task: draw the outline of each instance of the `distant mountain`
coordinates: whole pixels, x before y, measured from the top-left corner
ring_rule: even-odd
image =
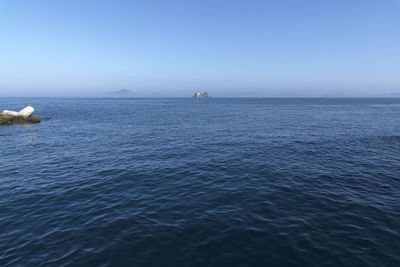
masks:
[[[387,97],[400,97],[400,92],[394,92],[390,93],[383,94],[380,96]]]
[[[128,97],[136,95],[131,90],[125,89],[120,89],[122,90],[117,90],[109,93],[110,96],[119,97]]]

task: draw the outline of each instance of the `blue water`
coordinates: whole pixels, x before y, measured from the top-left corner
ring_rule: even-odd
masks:
[[[173,98],[148,99],[0,98],[0,109],[19,109],[28,104],[33,105],[42,119],[42,124],[0,126],[0,265],[53,266],[354,266],[400,266],[400,99],[300,99],[215,98],[207,99]]]

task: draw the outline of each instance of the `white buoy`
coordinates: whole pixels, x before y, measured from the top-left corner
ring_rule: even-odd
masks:
[[[20,116],[26,118],[27,118],[33,114],[34,110],[35,109],[31,106],[27,106],[18,112],[14,111],[5,110],[1,113],[4,115],[11,116]]]

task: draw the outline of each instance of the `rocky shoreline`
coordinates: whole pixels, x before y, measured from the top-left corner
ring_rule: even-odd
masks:
[[[2,112],[0,112],[0,125],[18,124],[39,123],[41,121],[39,116],[37,115],[31,115],[34,111],[33,107],[29,106],[25,108],[18,112],[5,110]]]
[[[20,116],[14,116],[4,115],[0,114],[0,125],[19,124],[36,123],[40,123],[40,117],[37,115],[32,115],[32,116],[27,118]]]

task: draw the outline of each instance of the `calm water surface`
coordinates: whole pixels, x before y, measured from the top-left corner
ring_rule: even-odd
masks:
[[[400,266],[400,99],[225,99],[221,98],[201,99],[182,98],[146,99],[0,98],[0,109],[19,109],[28,104],[33,105],[42,119],[42,124],[5,126],[0,127],[0,265],[51,266],[216,266]]]

